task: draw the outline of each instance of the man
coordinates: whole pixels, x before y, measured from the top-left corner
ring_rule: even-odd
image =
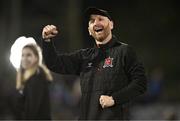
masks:
[[[82,95],[81,100],[80,115],[79,120],[118,120],[127,119],[126,114],[127,105],[129,101],[130,101],[139,95],[144,93],[146,89],[146,79],[145,75],[144,68],[137,58],[135,53],[130,46],[119,41],[112,33],[113,26],[113,22],[110,16],[107,11],[96,8],[88,8],[86,12],[86,18],[87,16],[89,21],[88,23],[89,27],[88,28],[89,34],[95,39],[96,45],[95,47],[86,49],[82,49],[72,53],[66,54],[56,54],[53,44],[52,38],[58,34],[57,28],[53,25],[49,25],[45,26],[42,33],[43,40],[43,55],[48,68],[54,72],[64,74],[73,74],[80,75],[81,83],[80,81]]]

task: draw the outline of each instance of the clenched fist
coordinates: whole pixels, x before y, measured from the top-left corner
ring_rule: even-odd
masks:
[[[47,41],[56,36],[58,33],[56,26],[52,25],[48,25],[44,27],[42,33],[42,38],[46,41]]]
[[[101,104],[102,108],[105,108],[113,106],[115,103],[112,97],[113,96],[101,95],[100,100],[99,98],[100,106]]]

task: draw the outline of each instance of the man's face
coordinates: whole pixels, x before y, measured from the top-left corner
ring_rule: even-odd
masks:
[[[107,38],[110,33],[111,35],[111,31],[113,28],[113,22],[108,19],[107,17],[100,15],[96,15],[92,14],[90,17],[88,31],[89,29],[89,34],[96,40],[100,42],[101,42]]]

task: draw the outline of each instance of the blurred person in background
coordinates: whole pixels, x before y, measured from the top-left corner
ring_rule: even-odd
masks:
[[[31,120],[39,120],[37,119],[46,120],[50,120],[51,118],[50,103],[49,88],[49,84],[52,80],[52,76],[47,68],[43,63],[42,65],[42,54],[41,50],[39,46],[35,44],[28,44],[23,47],[22,52],[21,63],[20,67],[17,72],[16,87],[17,91],[16,96],[14,107],[15,117],[16,119]]]
[[[150,73],[148,79],[148,86],[147,91],[145,95],[141,96],[137,102],[141,103],[142,104],[155,103],[159,101],[160,101],[162,95],[164,83],[165,79],[164,81],[164,72],[162,67],[156,66],[158,67],[153,68]]]
[[[72,53],[64,54],[57,54],[54,47],[52,39],[58,34],[56,26],[52,25],[48,25],[44,27],[42,32],[43,42],[42,41],[43,49],[43,55],[48,68],[54,72],[62,74],[71,74],[80,75],[80,82],[82,95],[81,98],[80,109],[80,113],[79,120],[119,120],[128,119],[127,112],[129,102],[146,91],[146,78],[144,68],[142,64],[137,57],[135,52],[132,47],[127,44],[120,42],[118,38],[112,34],[113,24],[112,18],[107,11],[97,8],[91,7],[86,10],[86,15],[85,15],[88,20],[88,29],[89,33],[94,39],[96,43],[95,47],[84,49],[79,50]]]
[[[153,69],[150,76],[149,84],[147,92],[147,94],[149,102],[155,102],[159,100],[161,96],[164,82],[164,73],[162,68],[161,67],[157,67]]]

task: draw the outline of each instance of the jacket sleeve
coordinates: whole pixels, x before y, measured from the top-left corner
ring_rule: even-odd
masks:
[[[122,49],[126,50],[123,53],[123,58],[124,70],[128,79],[129,83],[127,86],[122,89],[118,91],[113,93],[112,96],[115,101],[115,104],[123,104],[132,100],[136,97],[142,94],[146,91],[147,87],[147,80],[145,74],[145,70],[142,63],[139,61],[134,50],[129,46],[128,45],[124,45],[126,46]]]
[[[81,57],[80,50],[78,51],[72,52],[74,53],[62,54],[58,54],[55,49],[54,43],[52,41],[50,42],[46,42],[44,41],[42,42],[43,56],[45,63],[50,70],[57,73],[64,74],[74,74],[78,75],[80,73],[80,69]]]

